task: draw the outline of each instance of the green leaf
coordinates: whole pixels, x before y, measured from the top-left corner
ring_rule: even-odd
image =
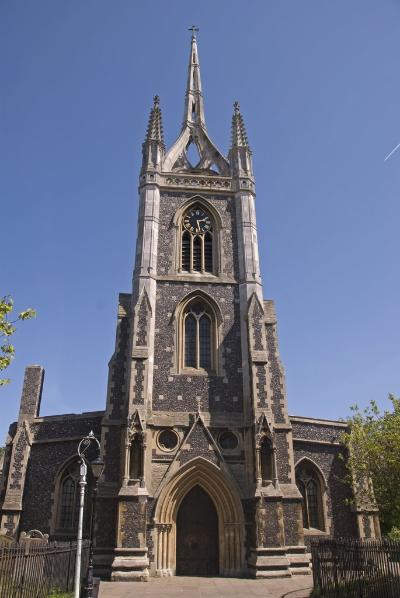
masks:
[[[11,344],[4,344],[6,345],[2,345],[0,348],[3,353],[13,355],[15,352],[15,347]]]
[[[19,313],[18,318],[20,320],[27,320],[36,317],[37,311],[31,308],[28,308],[28,309]]]

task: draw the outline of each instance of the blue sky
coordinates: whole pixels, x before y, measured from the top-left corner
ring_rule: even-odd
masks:
[[[227,153],[233,100],[240,102],[253,152],[257,189],[257,213],[265,298],[276,299],[281,353],[286,370],[289,413],[328,418],[346,417],[352,403],[366,404],[372,398],[385,407],[388,392],[400,394],[400,323],[399,230],[400,150],[384,163],[385,156],[400,142],[400,78],[399,74],[400,2],[393,0],[285,0],[238,2],[138,2],[118,0],[38,0],[34,2],[3,0],[0,5],[0,140],[2,237],[1,294],[13,294],[18,310],[33,305],[38,311],[37,320],[21,325],[16,336],[17,357],[9,372],[13,384],[0,390],[1,411],[0,439],[5,437],[9,422],[16,419],[25,364],[43,364],[46,373],[41,414],[80,412],[104,408],[108,361],[113,351],[118,292],[130,290],[136,230],[137,186],[142,144],[153,94],[160,94],[167,145],[173,143],[181,124],[190,35],[187,29],[194,22],[200,29],[198,39],[208,131],[221,150]]]

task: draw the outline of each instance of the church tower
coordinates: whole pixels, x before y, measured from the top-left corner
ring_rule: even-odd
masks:
[[[250,146],[239,104],[235,101],[232,119],[231,144],[228,157],[223,156],[207,132],[196,35],[192,27],[187,83],[182,127],[176,142],[166,150],[159,97],[155,96],[145,137],[139,183],[139,210],[132,294],[120,294],[115,351],[110,362],[107,404],[102,423],[101,441],[106,467],[100,489],[96,533],[96,562],[99,569],[111,566],[111,579],[146,579],[151,575],[197,574],[271,576],[307,572],[309,566],[304,544],[301,494],[296,486],[291,423],[288,416],[283,369],[279,358],[274,303],[264,298],[260,273],[255,206],[255,184]]]

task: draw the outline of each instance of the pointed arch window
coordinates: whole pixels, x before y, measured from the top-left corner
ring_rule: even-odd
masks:
[[[57,523],[56,525],[58,534],[68,535],[75,534],[78,526],[79,492],[79,474],[80,464],[77,459],[64,468],[59,479],[58,491]],[[89,467],[86,479],[87,483],[85,491],[84,530],[88,534],[90,521],[92,478]]]
[[[181,234],[181,251],[180,270],[185,272],[196,273],[214,273],[214,250],[213,246],[214,238],[214,226],[212,216],[200,205],[195,205],[188,208],[182,217]]]
[[[303,527],[307,529],[316,529],[324,531],[325,527],[323,511],[322,484],[315,467],[308,463],[300,463],[296,469],[296,484],[303,498],[302,510],[303,518]]]
[[[203,371],[211,371],[215,370],[216,360],[216,324],[214,314],[206,302],[196,298],[187,305],[183,310],[181,319],[182,343],[180,343],[181,363],[181,367],[185,369]]]

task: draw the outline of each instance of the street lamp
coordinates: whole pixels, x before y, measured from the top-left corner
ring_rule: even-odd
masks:
[[[83,523],[85,492],[87,470],[87,466],[84,457],[86,451],[94,442],[100,454],[100,444],[98,440],[94,435],[93,431],[89,431],[91,432],[80,441],[77,451],[81,462],[80,467],[80,478],[79,482],[80,490],[79,513],[75,569],[74,592],[74,598],[79,598],[80,590],[80,581],[81,563],[82,545]],[[95,461],[90,465],[95,479],[95,483],[93,493],[94,498],[97,491],[97,482],[103,471],[104,464],[101,460],[99,455]],[[95,504],[92,508],[90,539],[89,567],[87,575],[88,580],[91,566],[91,592],[93,589],[93,552],[92,548],[93,532],[94,514]],[[86,595],[92,597],[92,593]]]
[[[102,474],[104,469],[104,463],[99,455],[95,460],[91,462],[91,468],[94,480],[94,483],[92,493],[92,509],[91,513],[90,536],[89,559],[87,574],[85,582],[84,596],[87,598],[92,598],[93,594],[93,544],[94,528],[96,508],[98,481]]]

